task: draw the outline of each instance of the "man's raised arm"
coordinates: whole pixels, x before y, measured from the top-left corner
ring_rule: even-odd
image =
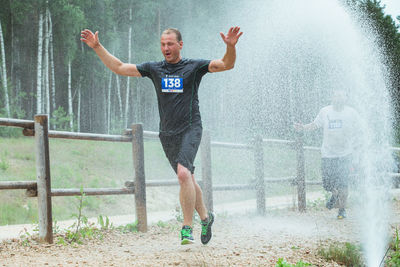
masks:
[[[128,76],[141,77],[141,75],[137,68],[135,64],[123,63],[117,58],[111,54],[100,44],[98,36],[98,31],[94,34],[90,30],[86,29],[81,32],[81,40],[94,50],[99,57],[102,61],[110,70],[119,75]]]
[[[315,130],[319,128],[317,124],[313,122],[312,122],[308,124],[294,123],[294,128],[298,131],[311,131]]]
[[[225,55],[222,59],[212,60],[209,65],[209,68],[208,68],[210,72],[219,72],[232,69],[234,66],[236,58],[236,52],[235,45],[237,44],[239,37],[244,33],[242,32],[238,32],[240,31],[240,27],[231,27],[228,32],[225,36],[221,31],[220,35],[224,42],[227,46]]]

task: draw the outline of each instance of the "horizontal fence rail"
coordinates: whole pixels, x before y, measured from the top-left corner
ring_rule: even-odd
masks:
[[[306,150],[309,150],[320,151],[320,147],[310,146],[304,146],[302,147]]]
[[[129,136],[119,135],[96,134],[90,133],[80,133],[61,131],[49,131],[48,133],[48,137],[53,138],[71,139],[80,140],[99,141],[120,142],[131,142],[133,138]],[[30,129],[24,129],[23,134],[26,136],[34,136],[35,134],[34,130]]]
[[[37,188],[37,182],[35,181],[0,181],[0,190],[20,189],[28,189]]]
[[[134,194],[134,189],[132,188],[119,188],[121,189],[115,188],[86,188],[82,190],[78,189],[52,189],[51,191],[51,195],[54,196],[79,196],[83,194],[87,196],[106,195],[117,195],[130,194]]]
[[[159,134],[158,132],[148,131],[143,131],[143,138],[146,139],[159,139]],[[127,129],[124,131],[124,135],[131,136],[132,134],[132,129]]]
[[[150,180],[146,182],[146,187],[152,187],[169,186],[178,186],[179,184],[180,183],[176,179],[172,180],[172,179],[170,180]],[[125,186],[129,188],[133,187],[135,186],[135,182],[131,181],[127,181],[126,183],[125,181]]]
[[[49,131],[49,137],[54,138],[74,139],[81,140],[103,141],[118,142],[131,142],[132,138],[128,136],[116,135],[97,134],[85,133],[73,133],[58,131]]]
[[[246,144],[237,144],[233,143],[221,142],[212,141],[211,144],[214,147],[230,148],[233,149],[253,149],[254,146]]]
[[[284,177],[276,178],[270,177],[272,178],[266,178],[264,179],[265,183],[280,183],[291,182],[295,181],[296,177],[292,176],[290,177]]]
[[[265,139],[264,137],[263,142],[266,143],[274,143],[279,144],[294,145],[295,143],[295,141],[289,140],[273,139]]]
[[[34,127],[34,121],[24,120],[16,119],[0,118],[0,125],[3,126],[20,127],[29,129],[33,129]]]
[[[52,221],[51,198],[58,196],[78,196],[83,195],[87,196],[106,195],[134,195],[136,215],[139,231],[143,232],[147,231],[146,187],[156,187],[179,186],[178,179],[154,180],[146,181],[144,167],[144,139],[151,140],[159,140],[159,132],[143,131],[142,124],[134,124],[130,129],[126,129],[123,134],[117,135],[56,131],[48,130],[48,120],[47,115],[36,115],[34,121],[4,118],[0,118],[0,126],[17,127],[23,128],[23,135],[35,137],[36,157],[36,165],[37,177],[36,181],[0,181],[0,190],[12,190],[25,189],[27,197],[37,197],[39,214],[39,241],[53,243],[52,228]],[[200,147],[201,157],[201,173],[202,179],[198,181],[203,190],[203,197],[208,210],[213,210],[213,192],[220,191],[251,190],[256,192],[257,211],[261,214],[265,214],[265,191],[266,185],[284,183],[297,187],[298,211],[306,211],[306,185],[322,185],[322,180],[306,180],[304,151],[320,151],[320,147],[303,145],[303,137],[299,134],[294,140],[268,139],[257,135],[250,144],[245,144],[216,141],[211,141],[209,131],[204,131]],[[71,188],[67,189],[59,188],[51,188],[50,180],[50,161],[48,145],[48,138],[56,138],[82,140],[117,142],[132,142],[132,151],[134,170],[134,180],[125,182],[125,188]],[[249,182],[244,184],[212,184],[212,148],[221,148],[245,150],[253,151],[254,158],[254,174],[247,178]],[[285,177],[267,177],[264,173],[264,153],[263,144],[276,145],[284,145],[296,151],[296,175]],[[396,179],[400,178],[400,173],[387,173],[387,176]],[[389,147],[393,151],[400,152],[400,147]]]

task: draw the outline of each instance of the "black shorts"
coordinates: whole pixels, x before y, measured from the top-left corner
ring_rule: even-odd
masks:
[[[186,130],[179,134],[170,136],[166,136],[160,135],[160,140],[164,151],[173,169],[177,174],[177,168],[178,162],[185,167],[193,174],[195,168],[193,165],[201,140],[202,134],[202,127],[201,123],[196,123],[198,124],[193,124]]]
[[[334,189],[345,188],[348,186],[349,181],[349,177],[351,165],[351,156],[344,156],[346,157],[332,158],[322,158],[322,174],[323,186],[325,190],[330,191]]]

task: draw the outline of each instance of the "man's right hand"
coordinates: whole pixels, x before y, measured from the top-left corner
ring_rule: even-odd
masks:
[[[96,33],[94,35],[93,32],[87,29],[86,29],[82,31],[81,32],[81,39],[79,39],[88,45],[88,46],[92,48],[96,48],[100,46],[100,44],[98,36],[98,31],[94,32]]]

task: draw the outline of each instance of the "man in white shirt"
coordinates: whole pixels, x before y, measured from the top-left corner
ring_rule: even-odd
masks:
[[[295,123],[294,126],[297,131],[311,131],[319,128],[323,128],[323,141],[321,149],[322,165],[322,174],[323,186],[325,190],[332,192],[332,196],[325,206],[329,209],[339,207],[337,219],[342,219],[346,217],[345,207],[348,194],[349,173],[351,166],[351,156],[356,145],[360,143],[359,134],[361,130],[360,125],[361,120],[359,115],[355,109],[345,105],[346,95],[344,91],[335,91],[332,98],[332,104],[321,109],[313,122],[306,124]]]

